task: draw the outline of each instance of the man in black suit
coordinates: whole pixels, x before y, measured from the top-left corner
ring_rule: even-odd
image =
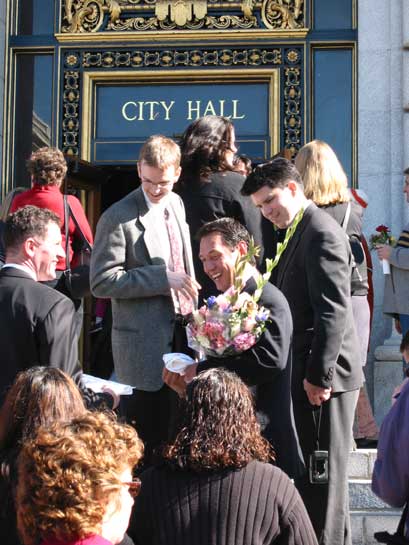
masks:
[[[292,323],[291,314],[287,301],[277,288],[267,282],[258,303],[270,311],[270,317],[265,331],[253,347],[237,355],[217,358],[208,356],[206,360],[188,367],[184,378],[188,381],[196,374],[207,369],[222,367],[234,372],[248,385],[254,396],[256,412],[263,436],[269,440],[276,453],[276,464],[292,478],[299,476],[305,471],[295,429],[291,398],[291,359],[290,348],[292,336]],[[224,292],[233,285],[235,264],[238,256],[246,255],[250,240],[250,234],[240,223],[231,218],[224,218],[204,224],[199,230],[197,236],[200,243],[200,251],[199,256],[205,272],[212,280],[219,291]],[[256,289],[256,279],[259,274],[254,264],[247,263],[243,276],[244,290],[252,296]],[[164,378],[168,385],[183,390],[185,386],[184,380],[164,369]]]
[[[360,386],[362,382],[358,342],[354,327],[350,295],[351,254],[348,240],[343,230],[331,217],[305,198],[301,177],[292,162],[279,158],[256,168],[246,181],[242,189],[243,194],[251,196],[254,203],[278,229],[287,229],[303,214],[279,262],[274,278],[276,286],[283,292],[289,302],[294,324],[292,390],[296,423],[304,458],[311,468],[312,477],[300,479],[296,482],[311,518],[320,544],[338,545],[351,543],[349,512],[347,463],[351,445],[353,416]],[[328,451],[328,478],[326,479],[325,460],[309,461],[313,451]]]
[[[6,264],[0,269],[0,352],[2,361],[0,379],[0,407],[3,402],[5,394],[19,372],[34,365],[43,365],[57,367],[66,372],[79,383],[81,375],[81,370],[78,360],[78,351],[75,336],[75,309],[73,303],[66,297],[57,291],[38,282],[55,279],[55,268],[59,258],[65,256],[61,243],[60,221],[58,216],[47,209],[41,209],[34,206],[25,206],[9,216],[6,222],[4,233],[6,252]]]

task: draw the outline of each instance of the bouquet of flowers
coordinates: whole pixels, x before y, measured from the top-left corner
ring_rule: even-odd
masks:
[[[379,225],[376,229],[376,233],[370,236],[370,249],[372,250],[376,249],[378,245],[382,244],[386,244],[394,246],[397,240],[390,234],[390,230],[387,226],[383,225]]]
[[[259,248],[251,241],[246,255],[238,258],[235,264],[233,285],[224,294],[209,297],[201,308],[193,312],[192,319],[186,328],[189,346],[195,350],[204,354],[219,357],[238,354],[253,347],[266,328],[270,313],[271,312],[258,304],[263,288],[268,281],[281,256],[288,244],[303,216],[303,210],[300,210],[290,227],[288,228],[283,242],[277,244],[277,251],[274,260],[266,259],[266,272],[256,278],[256,289],[253,295],[243,291],[244,284],[243,277],[246,266],[259,252]]]
[[[249,349],[255,344],[266,328],[266,323],[270,314],[269,310],[257,304],[264,286],[270,277],[272,261],[267,259],[267,272],[256,279],[257,288],[253,296],[243,291],[243,283],[242,278],[246,263],[250,262],[254,256],[258,255],[259,249],[252,241],[246,255],[238,258],[235,265],[233,286],[221,295],[209,297],[201,308],[193,312],[192,319],[187,328],[188,343],[191,348],[206,355],[221,357],[237,354]]]
[[[387,226],[383,225],[379,225],[376,229],[376,233],[370,236],[369,243],[370,241],[370,249],[372,250],[377,249],[378,245],[385,244],[393,246],[396,244],[396,239],[391,235],[390,230]],[[386,259],[382,259],[382,265],[384,274],[390,274],[390,264]]]

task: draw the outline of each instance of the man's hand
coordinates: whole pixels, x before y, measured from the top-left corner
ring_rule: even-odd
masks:
[[[184,397],[186,389],[186,383],[183,376],[179,375],[178,373],[174,373],[170,371],[164,367],[162,374],[163,381],[181,397]]]
[[[166,272],[169,284],[172,289],[180,293],[184,296],[188,298],[196,299],[198,295],[198,291],[201,289],[201,285],[194,279],[188,275],[184,273],[179,272],[175,272],[167,270]]]
[[[196,375],[197,373],[197,369],[198,363],[193,363],[195,364],[188,365],[185,370],[183,377],[186,384],[189,384]]]
[[[376,249],[378,257],[380,260],[385,259],[385,260],[389,260],[391,253],[392,249],[390,245],[378,245]]]
[[[313,405],[319,406],[330,398],[331,394],[332,388],[323,388],[312,384],[305,379],[304,379],[303,383],[304,389],[307,395],[309,402]]]

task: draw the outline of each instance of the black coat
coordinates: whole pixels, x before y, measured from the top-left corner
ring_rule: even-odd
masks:
[[[275,449],[277,465],[292,478],[300,475],[304,469],[294,423],[291,396],[291,360],[292,322],[290,309],[284,296],[272,284],[267,284],[264,288],[258,304],[270,310],[270,318],[265,331],[256,344],[250,349],[236,356],[230,356],[221,358],[209,357],[198,365],[197,372],[212,368],[224,367],[228,370],[236,373],[249,387],[254,396],[256,412],[263,436],[267,438]],[[244,290],[253,295],[256,288],[255,280],[251,278],[246,285]]]
[[[362,383],[362,373],[358,341],[355,330],[350,295],[351,250],[347,236],[339,225],[325,212],[317,208],[312,202],[305,211],[303,217],[279,262],[276,275],[276,284],[288,300],[292,315],[294,327],[293,382],[293,399],[306,400],[302,380],[306,378],[311,383],[324,388],[332,387],[333,392],[349,391],[360,387]]]
[[[189,226],[192,243],[193,259],[197,281],[202,285],[201,299],[206,298],[216,292],[213,282],[205,274],[199,258],[199,242],[194,239],[200,227],[206,223],[221,218],[230,217],[235,219],[245,226],[256,242],[261,248],[260,263],[262,262],[263,252],[262,215],[253,204],[250,197],[241,196],[240,191],[246,178],[235,172],[226,171],[212,173],[207,182],[186,184],[177,190],[183,200],[186,213],[186,220]]]
[[[0,378],[0,407],[4,399],[5,394],[19,372],[35,365],[40,365],[58,367],[79,382],[81,374],[81,370],[78,360],[77,340],[74,333],[75,321],[75,311],[73,303],[58,291],[38,283],[27,273],[12,267],[1,268],[0,275],[0,351],[2,364]]]

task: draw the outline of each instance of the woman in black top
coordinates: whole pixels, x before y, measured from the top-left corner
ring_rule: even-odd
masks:
[[[222,368],[201,372],[188,386],[180,424],[176,437],[165,449],[163,464],[149,469],[141,475],[141,493],[135,503],[130,534],[139,545],[208,545],[213,542],[222,545],[272,545],[276,544],[317,545],[316,537],[302,500],[290,479],[279,469],[271,464],[273,456],[270,444],[261,436],[249,390],[238,377]]]
[[[258,209],[254,206],[249,197],[242,196],[240,191],[245,179],[242,175],[234,171],[233,163],[236,151],[234,126],[229,119],[218,116],[206,116],[195,121],[188,127],[182,137],[180,142],[182,155],[181,163],[182,171],[177,190],[183,200],[185,206],[187,223],[189,224],[192,241],[193,257],[197,279],[202,286],[201,298],[205,298],[214,293],[216,289],[211,281],[204,273],[198,256],[199,250],[199,245],[195,238],[197,231],[204,223],[224,217],[231,217],[243,224],[254,238],[257,245],[261,245],[260,264],[263,257],[262,217]]]

